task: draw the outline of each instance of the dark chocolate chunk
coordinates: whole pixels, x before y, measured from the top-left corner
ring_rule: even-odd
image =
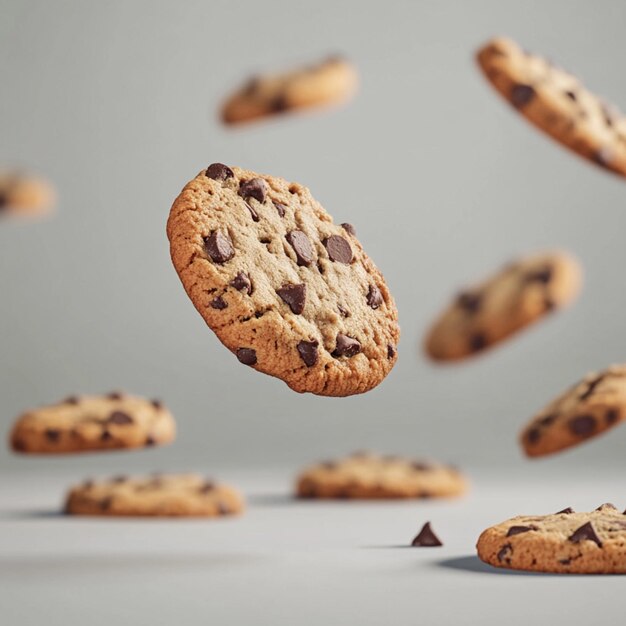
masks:
[[[574,510],[570,507],[566,507],[566,508],[557,512],[556,514],[570,514],[574,513]]]
[[[0,191],[0,212],[4,209],[8,208],[9,202],[9,198],[7,193],[3,191]]]
[[[273,203],[280,217],[282,218],[285,216],[286,210],[286,206],[282,204],[275,201],[273,201]]]
[[[523,84],[516,84],[511,91],[511,103],[517,108],[522,108],[528,104],[535,97],[536,93],[532,86]]]
[[[469,342],[470,348],[473,352],[477,352],[483,349],[487,346],[487,339],[483,333],[476,333],[470,337]]]
[[[344,230],[349,234],[353,236],[356,236],[356,232],[355,228],[352,224],[348,223],[342,223],[341,225]]]
[[[541,437],[541,432],[539,428],[531,428],[528,432],[526,436],[527,442],[530,444],[536,444],[539,440]]]
[[[340,236],[336,235],[332,235],[322,242],[326,248],[331,261],[338,262],[345,264],[350,264],[353,259],[353,255],[351,247],[347,240]]]
[[[235,252],[230,237],[219,230],[215,230],[209,237],[204,237],[204,246],[207,253],[214,263],[222,264],[233,258]]]
[[[64,404],[75,405],[79,404],[79,397],[77,396],[68,396],[63,402]]]
[[[255,178],[240,182],[239,191],[239,195],[245,199],[250,197],[255,198],[258,202],[263,203],[266,199],[269,188],[268,184],[264,179],[258,178]]]
[[[337,357],[345,356],[348,357],[353,357],[361,351],[361,346],[360,342],[353,338],[338,332],[336,340],[336,345],[335,349],[332,353],[332,356]]]
[[[252,286],[251,281],[248,275],[241,270],[229,284],[236,289],[240,291],[245,291],[249,296],[252,292]]]
[[[594,541],[598,547],[602,548],[602,542],[596,533],[591,522],[587,522],[576,530],[574,532],[568,539],[569,541],[574,543],[578,543],[584,540]]]
[[[513,551],[512,545],[510,543],[506,543],[500,550],[497,555],[498,562],[505,562],[510,565],[510,558]]]
[[[270,108],[272,112],[280,113],[289,109],[290,107],[289,99],[287,98],[286,94],[280,94],[273,98],[270,104]]]
[[[617,507],[611,503],[604,503],[595,509],[596,511],[611,510],[617,510]]]
[[[257,363],[257,358],[255,350],[250,348],[239,348],[236,352],[236,356],[241,363],[247,365],[253,365]]]
[[[126,413],[122,411],[113,411],[107,419],[107,423],[112,424],[119,425],[123,425],[132,424],[134,421],[132,417]]]
[[[124,394],[121,392],[115,391],[108,394],[108,398],[112,400],[120,400],[122,399]]]
[[[538,282],[542,283],[547,284],[551,281],[553,274],[553,269],[549,266],[544,267],[544,268],[527,273],[524,278],[525,278],[526,282]]]
[[[158,410],[159,410],[163,408],[163,404],[161,400],[157,399],[152,399],[151,401],[152,407]]]
[[[296,255],[298,266],[309,266],[315,259],[315,255],[313,247],[308,237],[304,232],[297,230],[293,230],[286,235],[286,239],[293,249]]]
[[[415,462],[411,462],[411,467],[413,470],[420,471],[430,471],[434,468],[431,465],[425,462],[419,461],[413,461]]]
[[[276,290],[276,292],[279,296],[290,308],[293,313],[297,315],[301,314],[304,309],[306,301],[306,284],[287,284]]]
[[[388,359],[390,359],[394,357],[396,353],[396,351],[394,347],[390,344],[388,344],[387,349],[387,355]]]
[[[216,180],[225,180],[234,177],[234,173],[232,169],[223,164],[219,163],[212,163],[207,169],[205,173],[206,177]]]
[[[298,342],[297,349],[299,354],[304,363],[309,367],[311,367],[317,363],[318,357],[318,349],[319,343],[317,340],[309,341],[303,341]]]
[[[614,156],[613,152],[609,147],[604,147],[599,150],[593,154],[592,159],[596,164],[602,167],[610,169]]]
[[[567,97],[573,101],[577,101],[577,96],[575,92],[571,90],[568,90],[564,92]]]
[[[384,300],[382,294],[379,289],[376,285],[372,284],[369,288],[368,292],[366,296],[366,302],[372,309],[376,309],[380,307]]]
[[[431,527],[430,522],[426,522],[418,534],[413,540],[411,544],[414,547],[435,547],[442,546],[443,544],[433,531]]]
[[[100,440],[103,441],[109,441],[113,438],[112,435],[109,430],[105,429],[104,429],[100,437]]]
[[[338,305],[338,307],[337,307],[340,314],[345,318],[349,317],[350,315],[349,311],[342,306],[343,305]]]
[[[210,307],[218,310],[222,310],[227,308],[228,307],[228,303],[224,300],[222,296],[219,296],[210,301]]]
[[[111,483],[116,484],[120,484],[126,482],[129,478],[125,475],[117,475],[111,479]]]
[[[110,509],[113,501],[113,497],[104,497],[100,502],[100,507],[102,511],[106,511],[106,510]]]
[[[620,413],[618,409],[609,409],[605,415],[605,420],[607,424],[613,424],[619,420],[620,414]]]
[[[476,313],[479,309],[481,305],[482,301],[482,294],[467,292],[461,292],[457,297],[456,301],[458,306],[463,310],[469,313]]]
[[[512,526],[508,529],[506,537],[508,537],[527,532],[537,530],[536,526],[532,526],[515,525],[517,526]]]
[[[61,431],[57,429],[46,429],[45,432],[45,436],[48,441],[52,443],[57,443],[60,439],[61,435]]]
[[[216,486],[214,482],[210,481],[205,481],[201,486],[199,489],[199,493],[205,494],[214,491]]]
[[[156,439],[152,436],[150,435],[146,437],[145,446],[150,447],[156,445]]]
[[[591,415],[583,415],[579,416],[575,416],[568,421],[568,427],[573,434],[583,437],[586,437],[591,435],[595,429],[596,425],[596,419]]]

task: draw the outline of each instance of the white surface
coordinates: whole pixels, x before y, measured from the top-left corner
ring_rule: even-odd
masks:
[[[262,624],[304,626],[311,624],[457,624],[593,624],[601,617],[607,621],[623,615],[623,577],[560,576],[519,574],[488,568],[474,558],[474,544],[482,528],[518,513],[546,513],[570,505],[579,510],[591,509],[624,493],[619,481],[595,476],[602,488],[595,487],[593,477],[571,476],[529,483],[515,476],[487,480],[475,475],[473,493],[460,501],[383,503],[294,501],[289,498],[288,472],[263,475],[230,474],[228,478],[246,490],[250,506],[241,519],[177,521],[67,518],[55,513],[65,488],[76,479],[64,473],[41,478],[33,474],[1,481],[0,494],[0,601],[3,626],[87,624],[91,625]],[[445,543],[443,548],[417,549],[405,547],[427,519]]]

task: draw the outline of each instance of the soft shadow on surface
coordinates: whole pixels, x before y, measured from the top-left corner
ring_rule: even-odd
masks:
[[[554,574],[539,572],[533,572],[517,570],[498,568],[489,565],[483,562],[475,555],[462,557],[452,558],[435,562],[435,566],[443,568],[461,571],[497,575],[522,576],[555,576],[562,577],[565,575],[559,574]]]
[[[291,494],[287,493],[258,493],[256,494],[252,494],[247,497],[248,502],[250,505],[262,507],[287,506],[297,504],[302,502],[302,499],[297,498]]]
[[[26,509],[22,510],[18,510],[4,511],[0,512],[0,519],[23,520],[36,520],[65,519],[69,517],[60,509]]]

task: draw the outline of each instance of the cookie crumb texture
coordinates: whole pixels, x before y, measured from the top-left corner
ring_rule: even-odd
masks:
[[[529,422],[520,435],[520,442],[526,455],[532,457],[543,456],[567,449],[603,433],[626,420],[626,365],[614,365],[598,373],[591,373],[550,403]]]
[[[150,400],[118,392],[113,392],[107,395],[95,395],[73,396],[53,405],[46,406],[26,412],[17,419],[10,436],[12,450],[21,453],[71,453],[106,450],[147,447],[169,443],[175,438],[176,430],[174,419],[168,409],[159,400]]]
[[[300,110],[327,105],[339,104],[351,98],[357,90],[358,78],[356,70],[351,63],[341,57],[332,57],[314,65],[298,68],[282,74],[257,76],[251,78],[224,103],[222,110],[222,118],[225,124],[238,124],[282,114],[291,111]]]
[[[342,459],[322,462],[305,469],[297,479],[296,494],[302,498],[339,499],[389,499],[450,497],[462,495],[467,489],[467,481],[456,468],[429,460],[418,460],[395,456],[384,456],[366,452],[359,452]]]
[[[380,383],[396,362],[399,333],[395,303],[380,272],[364,252],[352,229],[337,225],[305,187],[284,180],[214,163],[185,187],[172,206],[167,227],[173,263],[188,295],[210,328],[241,363],[285,381],[293,390],[328,396],[346,396],[368,391]]]
[[[71,489],[67,497],[65,509],[67,514],[99,516],[145,516],[168,517],[214,517],[240,514],[244,509],[244,500],[237,490],[229,486],[217,483],[195,474],[164,475],[156,474],[148,477],[131,477],[121,476],[98,482],[88,481]]]
[[[564,307],[574,300],[580,291],[582,280],[582,273],[578,262],[571,256],[563,252],[547,252],[524,257],[508,264],[501,270],[483,282],[459,292],[445,311],[438,317],[425,338],[424,347],[429,357],[437,361],[451,361],[463,359],[480,353],[556,310]]]
[[[12,214],[19,215],[42,215],[51,211],[54,207],[56,200],[56,193],[50,184],[44,180],[28,174],[19,172],[1,171],[0,176],[0,216]]]
[[[569,508],[554,514],[539,516],[519,516],[487,529],[480,535],[477,545],[478,557],[493,567],[549,573],[594,574],[626,574],[626,516],[612,505],[607,503],[592,512],[576,513]]]
[[[502,96],[530,122],[560,143],[599,167],[616,174],[626,177],[626,120],[618,110],[586,89],[577,78],[543,58],[526,52],[510,39],[497,38],[484,45],[477,53],[478,64],[489,81]]]

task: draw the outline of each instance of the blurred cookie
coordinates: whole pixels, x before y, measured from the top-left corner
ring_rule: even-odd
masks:
[[[50,184],[43,180],[25,173],[0,171],[0,216],[7,214],[39,215],[49,212],[54,206],[56,199],[56,194]]]
[[[626,420],[626,365],[616,365],[598,373],[592,373],[558,397],[533,418],[520,435],[520,442],[526,454],[531,457],[547,455],[574,446],[600,434]]]
[[[315,65],[303,67],[281,74],[256,76],[251,79],[227,100],[222,109],[222,120],[228,124],[235,124],[284,113],[288,111],[301,110],[317,106],[337,104],[347,100],[355,93],[358,81],[356,70],[351,63],[341,57],[331,57]]]
[[[577,261],[572,257],[562,252],[549,252],[525,257],[509,264],[488,279],[459,293],[448,307],[438,318],[425,338],[425,350],[431,358],[438,361],[457,360],[479,353],[556,310],[570,303],[579,294],[581,283],[581,270]]]
[[[340,498],[365,499],[422,498],[450,497],[463,494],[467,489],[467,481],[457,469],[451,466],[431,461],[417,460],[394,456],[383,456],[371,453],[359,452],[345,458],[316,464],[304,470],[297,480],[296,491],[298,496],[304,498]]]
[[[575,513],[569,508],[554,514],[539,516],[519,516],[487,529],[479,536],[477,548],[479,558],[494,567],[541,572],[583,574],[626,574],[626,516],[610,504],[604,504],[593,512]]]
[[[181,474],[163,475],[158,474],[144,477],[131,477],[121,476],[99,482],[89,481],[72,488],[67,497],[65,509],[67,513],[77,515],[108,516],[146,516],[213,517],[238,514],[244,510],[244,501],[238,491],[229,486],[213,482],[195,474]]]
[[[611,105],[606,103],[585,88],[578,79],[544,59],[526,52],[510,39],[498,38],[489,42],[477,52],[477,60],[486,77],[500,94],[516,109],[533,124],[563,145],[600,167],[626,177],[626,119]]]
[[[22,453],[64,453],[144,447],[169,443],[175,438],[175,425],[172,415],[159,401],[146,399],[116,392],[106,395],[90,395],[70,397],[56,404],[43,407],[26,412],[17,419],[10,436],[11,446],[14,451]]]
[[[285,180],[215,163],[202,172],[185,187],[172,206],[167,227],[173,263],[190,298],[210,328],[241,363],[281,379],[296,391],[329,396],[344,396],[365,392],[379,384],[394,366],[399,335],[396,306],[382,275],[363,250],[350,224],[337,225],[305,187]]]

